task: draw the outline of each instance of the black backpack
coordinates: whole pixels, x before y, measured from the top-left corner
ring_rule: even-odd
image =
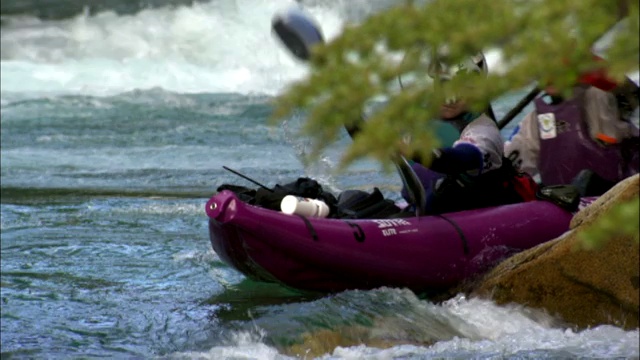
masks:
[[[250,204],[273,210],[280,211],[280,205],[283,198],[287,195],[291,195],[322,200],[330,207],[329,217],[334,218],[355,219],[388,218],[403,212],[392,200],[385,199],[383,195],[377,187],[370,193],[359,190],[347,190],[341,193],[338,199],[331,193],[323,190],[322,186],[315,180],[301,176],[296,181],[283,185],[278,184],[272,188],[262,187],[255,189],[229,184],[224,184],[218,187],[217,191],[229,190],[233,192],[243,201]]]
[[[291,195],[322,200],[329,206],[331,213],[335,213],[337,201],[334,195],[323,190],[321,185],[315,180],[304,177],[300,177],[296,181],[283,185],[276,184],[273,188],[260,187],[256,190],[236,185],[224,184],[218,187],[217,191],[230,190],[237,194],[241,200],[250,204],[273,210],[280,211],[280,205],[283,198],[288,195]]]

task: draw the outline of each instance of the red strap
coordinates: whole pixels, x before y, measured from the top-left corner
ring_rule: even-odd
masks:
[[[578,81],[579,83],[593,86],[600,89],[604,91],[610,91],[616,88],[618,85],[616,81],[607,76],[606,70],[603,68],[599,68],[594,70],[586,72],[580,75]],[[604,63],[606,61],[604,59],[594,54],[594,59],[598,62]]]
[[[523,201],[526,202],[536,200],[536,195],[538,188],[538,184],[534,181],[532,177],[525,173],[520,173],[513,177],[511,181],[515,191],[516,191]]]
[[[592,71],[584,73],[578,79],[579,83],[584,84],[590,85],[600,89],[604,91],[610,91],[616,88],[618,85],[615,81],[607,77],[606,71],[603,69],[597,69]]]

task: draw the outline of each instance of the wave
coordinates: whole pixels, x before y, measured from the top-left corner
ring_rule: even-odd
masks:
[[[148,1],[110,0],[92,1],[88,3],[82,0],[50,0],[45,2],[34,0],[4,0],[1,4],[1,12],[3,17],[12,16],[32,16],[40,19],[53,20],[58,20],[65,19],[76,16],[83,13],[94,14],[104,11],[112,10],[120,14],[133,14],[145,9],[181,5],[190,5],[197,1],[191,0],[154,0]]]
[[[400,359],[453,358],[458,359],[477,358],[635,358],[638,354],[638,330],[629,331],[606,325],[575,332],[560,321],[541,311],[517,305],[498,306],[490,300],[469,299],[461,295],[439,304],[419,298],[406,289],[379,288],[371,291],[349,291],[309,301],[255,306],[253,311],[219,312],[220,320],[235,327],[226,340],[204,352],[178,352],[170,355],[168,359],[215,359],[228,354],[240,357],[283,358],[290,356],[319,359],[352,359],[361,358]],[[222,302],[230,303],[219,296],[213,299]]]
[[[212,191],[188,189],[129,189],[115,188],[111,189],[107,188],[62,188],[64,187],[52,188],[16,187],[11,186],[0,188],[0,192],[2,199],[2,203],[23,204],[36,202],[45,200],[49,202],[54,202],[57,200],[68,199],[97,198],[117,196],[121,197],[124,196],[132,198],[175,198],[198,199],[211,197],[214,192]]]
[[[113,10],[91,14],[86,12],[64,20],[45,20],[32,17],[4,17],[1,38],[1,69],[3,76],[3,99],[6,93],[51,94],[79,94],[105,96],[133,90],[157,87],[181,93],[256,93],[273,95],[306,74],[306,67],[290,56],[271,33],[271,18],[277,12],[295,5],[295,1],[259,0],[234,1],[228,0],[158,8],[145,8],[133,14],[120,14]],[[305,8],[322,26],[326,38],[337,36],[346,21],[356,21],[366,14],[394,2],[380,0],[369,4],[364,1],[347,2],[325,1],[305,2]]]

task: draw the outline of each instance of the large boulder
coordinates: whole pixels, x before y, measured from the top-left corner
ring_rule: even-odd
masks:
[[[578,235],[616,204],[639,196],[640,185],[639,176],[635,175],[623,181],[575,216],[571,223],[571,230],[559,238],[512,256],[487,273],[479,282],[475,282],[469,292],[473,296],[490,298],[498,304],[515,303],[544,310],[580,328],[609,324],[627,329],[638,328],[639,321],[639,247],[636,235],[614,236],[593,249],[587,249]]]
[[[483,298],[488,298],[499,304],[516,303],[523,306],[552,315],[563,322],[550,321],[558,325],[574,324],[578,329],[609,323],[629,330],[639,326],[639,246],[633,236],[615,236],[594,249],[586,249],[577,235],[610,209],[613,205],[640,196],[640,177],[636,175],[622,182],[573,217],[570,230],[560,237],[508,258],[477,281],[452,289],[431,300],[443,301],[460,292]],[[432,330],[414,329],[395,318],[384,317],[376,319],[373,326],[352,325],[330,330],[323,329],[302,334],[299,342],[282,349],[285,353],[294,356],[314,357],[330,352],[338,346],[354,346],[360,344],[382,348],[404,344],[427,346],[444,338],[456,336],[465,337],[469,334],[455,334],[456,328],[436,327]],[[374,329],[387,329],[382,334]]]

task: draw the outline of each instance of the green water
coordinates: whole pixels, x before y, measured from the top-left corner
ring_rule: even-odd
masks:
[[[108,97],[63,97],[5,102],[2,108],[0,213],[1,247],[1,358],[67,359],[71,358],[266,359],[296,358],[294,349],[323,333],[343,340],[340,347],[328,341],[316,356],[327,359],[379,357],[384,358],[421,359],[442,356],[446,358],[509,358],[638,357],[638,332],[606,327],[576,334],[545,318],[532,318],[520,310],[463,298],[437,305],[402,289],[381,289],[328,295],[304,294],[273,284],[253,283],[221,261],[210,246],[204,204],[221,183],[252,185],[221,168],[225,164],[270,186],[291,181],[300,175],[313,176],[332,189],[381,187],[386,194],[398,193],[400,179],[394,174],[382,174],[374,163],[361,163],[339,176],[328,172],[350,140],[344,135],[319,164],[305,168],[299,158],[308,144],[280,127],[265,126],[271,106],[267,97],[220,94],[180,95],[153,90]]]

